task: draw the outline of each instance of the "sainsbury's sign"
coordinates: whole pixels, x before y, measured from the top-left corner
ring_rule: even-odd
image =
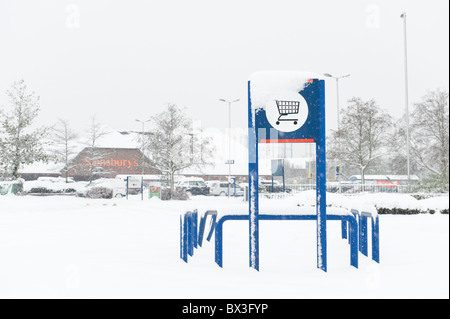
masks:
[[[102,159],[91,161],[87,158],[85,160],[86,163],[93,166],[102,167],[122,167],[130,169],[130,168],[139,166],[139,164],[138,160],[134,159],[130,160],[119,160],[112,157],[109,159]]]

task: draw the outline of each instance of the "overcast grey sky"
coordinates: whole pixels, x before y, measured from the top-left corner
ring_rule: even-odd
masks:
[[[24,79],[30,88],[41,96],[41,123],[54,123],[58,117],[69,119],[76,128],[81,129],[87,125],[91,116],[97,114],[99,121],[118,129],[141,129],[135,118],[146,119],[162,110],[165,103],[172,102],[187,108],[191,116],[202,121],[204,127],[228,127],[228,108],[218,98],[233,99],[240,98],[242,102],[233,106],[233,126],[247,128],[247,79],[251,73],[263,70],[297,70],[340,75],[351,72],[351,77],[341,82],[341,106],[352,96],[375,99],[396,118],[404,112],[403,24],[399,14],[407,10],[409,33],[410,101],[414,104],[430,89],[449,88],[449,2],[445,0],[392,0],[388,1],[340,0],[303,1],[299,0],[128,0],[0,0],[0,105],[6,105],[5,91],[15,80]],[[334,80],[327,80],[327,110],[328,128],[336,128],[336,93]]]

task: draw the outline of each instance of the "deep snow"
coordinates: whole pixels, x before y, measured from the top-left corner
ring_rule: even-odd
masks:
[[[141,201],[134,199],[92,200],[68,197],[2,196],[0,200],[0,298],[9,298],[213,298],[449,298],[449,220],[447,214],[400,216],[380,215],[381,265],[360,254],[359,269],[350,268],[348,243],[340,238],[340,223],[328,222],[328,274],[316,269],[315,222],[261,222],[260,237],[261,242],[260,273],[248,268],[248,222],[229,222],[225,224],[224,249],[224,269],[219,268],[214,262],[214,242],[204,244],[186,264],[179,257],[179,215],[190,207],[217,209],[223,213],[227,211],[246,211],[248,206],[239,199],[197,197],[187,202],[151,200]],[[282,207],[283,200],[261,199],[260,208]],[[284,201],[292,209],[297,200]]]

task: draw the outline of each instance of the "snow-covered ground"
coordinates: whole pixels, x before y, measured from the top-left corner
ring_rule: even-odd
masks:
[[[328,222],[328,274],[316,269],[315,222],[261,222],[260,237],[260,273],[248,268],[248,222],[228,222],[224,229],[224,269],[219,268],[214,262],[214,242],[206,242],[186,264],[179,258],[179,224],[180,214],[193,207],[216,209],[221,213],[246,211],[248,204],[239,199],[200,197],[184,202],[176,201],[164,202],[157,199],[142,201],[134,199],[93,200],[71,197],[0,196],[0,298],[198,298],[449,298],[449,217],[440,213],[406,216],[380,215],[381,263],[377,264],[360,254],[359,270],[349,266],[349,248],[346,241],[340,238],[340,222]],[[309,192],[287,200],[261,199],[261,209],[307,209]],[[330,194],[329,201],[341,206],[350,203],[372,205],[368,198],[343,198]],[[448,197],[428,204],[435,206],[448,204]],[[411,202],[411,199],[384,197],[386,201]]]

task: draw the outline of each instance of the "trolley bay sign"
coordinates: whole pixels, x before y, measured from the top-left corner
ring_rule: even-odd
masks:
[[[327,208],[326,189],[325,112],[325,81],[314,75],[296,72],[261,72],[252,76],[248,82],[248,122],[249,188],[248,195],[249,211],[241,214],[221,214],[219,219],[217,210],[207,210],[200,219],[198,210],[189,211],[180,217],[180,258],[187,263],[189,256],[193,257],[194,249],[202,246],[207,217],[211,215],[211,229],[207,238],[208,242],[215,233],[215,261],[219,267],[223,267],[223,246],[224,224],[229,221],[241,221],[249,223],[249,266],[259,272],[259,251],[260,221],[316,221],[317,261],[317,268],[327,272],[327,221],[341,221],[342,239],[348,239],[350,250],[350,265],[358,269],[358,255],[359,251],[368,257],[368,220],[372,220],[372,259],[379,263],[379,218],[375,215],[357,210],[332,207]],[[272,207],[273,211],[264,210],[260,215],[259,202],[259,163],[258,152],[262,143],[314,143],[316,147],[316,192],[315,205],[308,204],[303,211],[285,207],[281,200],[278,207]],[[275,169],[273,173],[280,174]]]
[[[249,121],[249,233],[249,242],[250,250],[249,259],[250,267],[259,270],[259,206],[258,147],[259,143],[316,143],[317,187],[316,203],[317,227],[317,267],[327,272],[326,205],[326,164],[325,141],[325,82],[308,74],[292,72],[262,72],[251,77],[248,83]]]
[[[305,84],[305,88],[294,96],[290,95],[286,97],[286,93],[283,100],[273,100],[264,108],[251,107],[255,110],[255,125],[261,138],[259,143],[272,142],[314,142],[319,139],[320,133],[320,99],[318,93],[322,84],[324,89],[324,80],[308,80]],[[251,87],[249,94],[251,100]],[[277,139],[272,137],[277,135]],[[283,99],[283,96],[278,97]]]

